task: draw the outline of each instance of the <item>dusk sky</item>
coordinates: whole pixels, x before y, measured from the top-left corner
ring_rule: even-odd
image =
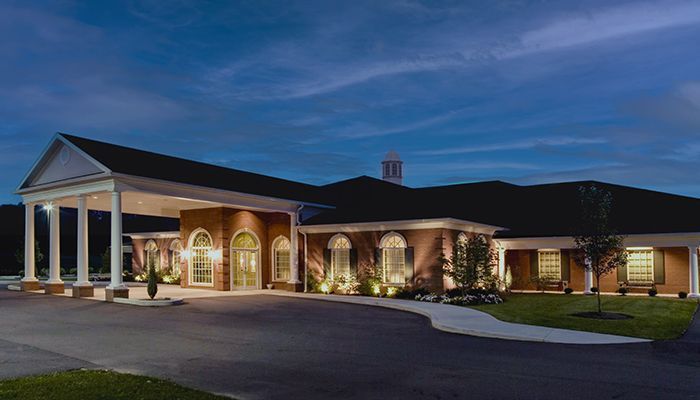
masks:
[[[318,184],[363,175],[379,176],[379,163],[388,150],[397,150],[405,161],[406,185],[419,186],[497,179],[520,184],[593,179],[700,197],[700,1],[636,2],[588,1],[475,1],[471,2],[403,1],[206,2],[181,0],[176,2],[0,2],[0,202],[18,202],[14,189],[56,131],[266,174]]]

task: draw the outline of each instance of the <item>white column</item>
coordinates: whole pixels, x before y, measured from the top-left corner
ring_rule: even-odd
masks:
[[[591,268],[590,267],[590,260],[586,260],[586,268],[584,271],[584,277],[585,283],[584,290],[584,294],[594,294],[591,290],[592,285],[593,281],[593,272]]]
[[[88,280],[88,217],[87,200],[85,195],[81,195],[77,197],[77,280],[74,286],[91,286]]]
[[[121,194],[120,192],[111,192],[111,257],[110,261],[111,267],[111,281],[107,288],[116,289],[121,289],[126,287],[122,282],[122,225]]]
[[[698,292],[698,246],[689,246],[689,253],[690,283],[689,288],[690,292],[688,297],[695,298],[699,298],[700,296]]]
[[[294,284],[302,283],[298,278],[298,245],[297,222],[297,213],[290,213],[290,279],[287,283]]]
[[[21,282],[38,282],[35,273],[35,204],[29,203],[25,205],[25,231],[24,268],[24,276]]]
[[[45,207],[49,215],[49,230],[50,238],[49,261],[49,278],[47,282],[49,284],[62,284],[63,282],[60,278],[60,207],[56,204],[50,204]]]
[[[503,247],[498,247],[498,277],[502,282],[505,278],[506,268],[505,259],[506,249]]]

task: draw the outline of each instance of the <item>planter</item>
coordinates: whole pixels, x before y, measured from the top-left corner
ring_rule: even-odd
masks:
[[[140,299],[118,298],[114,298],[114,303],[119,303],[139,306],[150,307],[156,307],[169,306],[183,304],[184,302],[182,298],[157,298],[152,300],[150,299]]]
[[[267,289],[269,290],[273,289],[274,285],[270,283],[269,283],[267,284],[266,285]]]

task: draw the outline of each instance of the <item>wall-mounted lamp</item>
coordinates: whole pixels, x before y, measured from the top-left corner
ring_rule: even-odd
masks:
[[[45,203],[43,206],[43,210],[47,212],[48,213],[52,211],[54,207],[53,204],[54,203]]]

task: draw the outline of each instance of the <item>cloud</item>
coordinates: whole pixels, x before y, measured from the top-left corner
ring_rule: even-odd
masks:
[[[553,138],[533,138],[524,140],[498,143],[477,145],[461,147],[451,147],[439,149],[417,151],[413,154],[427,156],[438,156],[462,154],[499,151],[516,150],[531,149],[539,147],[554,147],[579,145],[602,144],[608,141],[602,138],[585,138],[563,137],[555,137]]]
[[[626,36],[646,33],[658,30],[685,26],[700,23],[700,3],[696,1],[674,1],[672,2],[633,2],[620,6],[588,11],[578,16],[569,16],[562,18],[557,18],[541,27],[526,32],[520,36],[521,49],[509,50],[501,55],[505,58],[511,58],[538,52],[557,50],[620,38]]]

